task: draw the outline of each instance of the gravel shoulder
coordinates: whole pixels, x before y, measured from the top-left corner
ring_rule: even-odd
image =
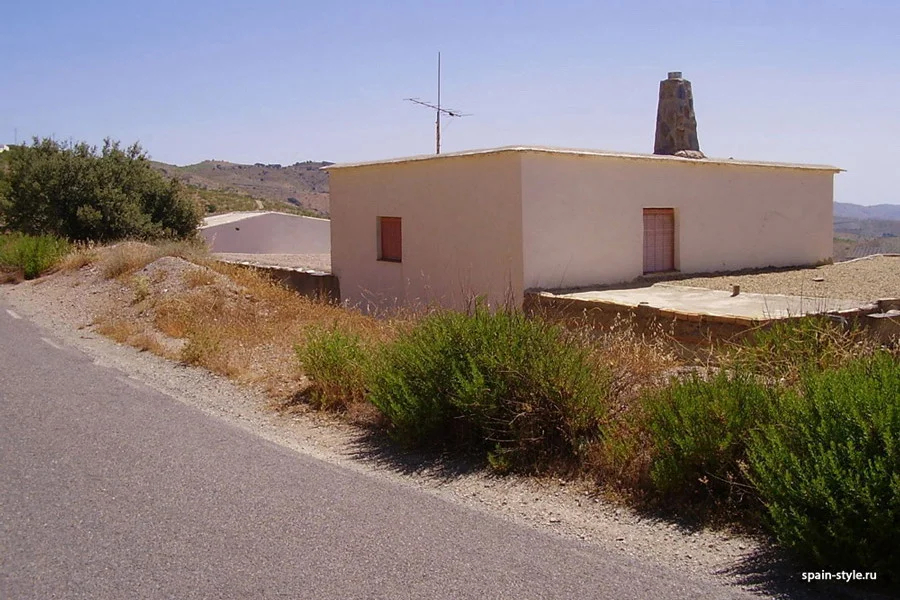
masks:
[[[868,257],[817,267],[773,270],[766,272],[747,272],[728,274],[714,274],[667,281],[667,285],[698,287],[716,290],[731,291],[733,285],[740,285],[742,292],[790,295],[804,297],[858,300],[868,302],[879,299],[900,297],[900,255],[876,255]]]
[[[725,581],[741,589],[755,588],[762,598],[787,591],[789,597],[814,597],[808,589],[784,583],[784,574],[770,569],[765,545],[757,540],[725,532],[691,529],[640,514],[595,496],[591,486],[580,482],[507,476],[501,477],[454,462],[399,454],[359,429],[333,417],[314,412],[277,414],[264,394],[241,386],[199,368],[187,367],[109,340],[92,331],[92,317],[115,305],[109,298],[128,292],[114,281],[97,284],[82,272],[58,274],[32,282],[0,286],[0,304],[43,327],[59,343],[86,353],[98,364],[127,373],[129,377],[178,400],[298,452],[375,477],[383,478],[556,535],[575,538],[627,555],[674,568],[703,580]]]

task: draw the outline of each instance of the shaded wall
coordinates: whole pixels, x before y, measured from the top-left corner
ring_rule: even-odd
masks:
[[[411,162],[361,166],[330,171],[332,272],[339,278],[343,301],[367,309],[388,309],[393,307],[438,304],[446,307],[463,308],[472,294],[484,295],[489,302],[496,304],[510,299],[516,306],[522,303],[522,230],[520,196],[520,162],[515,152],[482,156],[445,157]],[[378,216],[402,218],[402,263],[378,261]]]

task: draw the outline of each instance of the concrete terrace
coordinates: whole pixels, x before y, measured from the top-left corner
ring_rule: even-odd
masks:
[[[754,320],[768,320],[822,313],[856,310],[866,307],[868,303],[856,300],[825,298],[815,298],[776,294],[742,293],[734,296],[729,292],[696,287],[679,286],[665,283],[658,283],[647,287],[628,289],[615,289],[555,294],[549,294],[558,298],[620,305],[625,308],[636,308],[644,306],[675,314]]]

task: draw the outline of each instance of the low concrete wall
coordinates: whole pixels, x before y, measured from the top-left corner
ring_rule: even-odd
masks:
[[[336,303],[340,302],[340,289],[337,277],[334,274],[272,266],[255,265],[247,263],[228,261],[220,261],[254,270],[274,280],[287,288],[307,297]]]
[[[780,319],[753,319],[719,316],[662,309],[644,305],[633,307],[611,302],[583,300],[561,297],[539,292],[525,293],[524,308],[526,313],[607,330],[618,322],[628,323],[640,334],[656,334],[662,332],[673,337],[677,342],[692,348],[708,346],[717,341],[736,341],[758,329],[768,326]],[[822,314],[866,328],[881,343],[892,345],[900,343],[900,299],[882,299],[857,309]],[[796,320],[804,317],[789,317]]]
[[[638,334],[657,334],[662,332],[687,346],[705,346],[714,341],[738,339],[744,334],[763,325],[762,321],[748,319],[684,313],[656,308],[644,305],[632,307],[610,302],[580,300],[539,293],[526,293],[524,307],[525,313],[543,316],[550,319],[586,325],[600,329],[608,329],[619,323],[628,323]]]

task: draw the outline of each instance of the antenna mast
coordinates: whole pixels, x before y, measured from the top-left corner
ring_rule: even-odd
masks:
[[[437,71],[437,98],[436,121],[436,154],[440,154],[440,130],[441,108],[441,54],[439,50],[438,54]]]
[[[441,106],[441,53],[438,51],[437,72],[437,104],[428,103],[416,98],[406,98],[406,100],[435,110],[436,116],[435,128],[436,140],[436,154],[440,155],[441,143],[441,118],[443,114],[450,117],[459,117],[470,116],[469,114],[465,114],[458,111],[446,109]]]

